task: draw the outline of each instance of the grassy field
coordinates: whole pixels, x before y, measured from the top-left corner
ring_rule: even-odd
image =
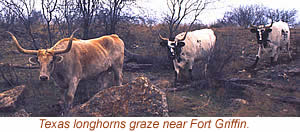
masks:
[[[203,67],[203,63],[199,60],[193,70],[193,75],[196,80],[188,83],[182,83],[179,87],[185,88],[178,91],[168,91],[173,88],[174,72],[171,68],[168,69],[154,68],[135,71],[124,71],[124,78],[123,83],[126,83],[139,76],[144,76],[149,78],[151,82],[162,89],[167,90],[167,94],[170,116],[300,116],[300,104],[286,103],[273,98],[278,97],[293,97],[300,98],[300,75],[288,73],[288,71],[294,68],[300,68],[300,58],[298,57],[300,42],[300,30],[292,29],[291,38],[294,60],[289,63],[286,51],[282,53],[279,58],[279,63],[275,66],[269,66],[270,60],[266,55],[258,64],[257,68],[253,69],[246,69],[254,62],[257,51],[256,38],[248,29],[231,27],[212,29],[216,32],[218,49],[215,53],[214,59],[209,66],[211,67],[209,78],[204,78]],[[7,76],[18,76],[17,84],[26,84],[24,109],[33,116],[56,116],[60,108],[57,104],[60,96],[59,90],[52,81],[45,84],[38,81],[38,70],[15,70],[16,74],[4,74]],[[0,34],[3,37],[8,39],[2,39],[0,47],[1,52],[0,63],[24,64],[28,63],[28,56],[17,53],[13,43],[5,34]],[[146,55],[156,55],[166,57],[167,50],[160,46],[158,39],[149,43],[138,39],[130,49],[133,52]],[[97,92],[95,85],[93,80],[86,80],[80,84],[75,96],[74,105],[85,102]],[[12,88],[0,77],[0,92]],[[10,116],[6,113],[1,113],[0,116]],[[223,68],[217,67],[221,65],[225,66]],[[16,82],[15,78],[11,81]]]

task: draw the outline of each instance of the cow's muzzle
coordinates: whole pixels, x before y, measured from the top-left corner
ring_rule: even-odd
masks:
[[[42,75],[38,78],[42,81],[46,81],[49,80],[49,77],[44,75]]]
[[[258,44],[262,44],[264,42],[262,40],[258,40],[257,42]]]

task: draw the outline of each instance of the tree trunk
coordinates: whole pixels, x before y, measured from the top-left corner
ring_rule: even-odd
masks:
[[[84,31],[83,32],[83,39],[88,39],[89,37],[89,20],[85,18],[83,25],[83,27],[82,27]]]
[[[40,48],[40,45],[37,45],[34,37],[31,30],[31,26],[29,24],[27,27],[26,25],[26,29],[33,43],[33,48],[36,49],[36,50]]]
[[[50,26],[50,21],[47,21],[47,25],[48,35],[48,40],[49,38],[48,42],[50,47],[49,48],[53,46],[51,33]]]

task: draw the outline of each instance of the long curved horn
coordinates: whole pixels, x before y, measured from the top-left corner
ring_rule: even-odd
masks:
[[[25,54],[37,55],[38,51],[36,50],[27,50],[21,47],[15,36],[10,32],[9,31],[5,31],[10,34],[13,40],[14,41],[19,52]]]
[[[272,18],[271,25],[270,26],[266,26],[264,27],[268,28],[272,27],[273,23],[273,19]]]
[[[70,37],[69,40],[69,42],[67,48],[65,49],[54,50],[54,53],[55,55],[60,54],[66,53],[70,51],[72,46],[73,37],[74,35],[79,29],[77,29],[74,31],[73,32]]]
[[[250,24],[250,28],[251,27],[255,28],[258,27],[252,24]]]
[[[185,33],[185,36],[181,39],[177,39],[180,41],[182,41],[186,39],[188,32],[187,30]]]
[[[168,42],[169,39],[162,37],[160,33],[159,32],[159,36],[161,40],[167,40]]]

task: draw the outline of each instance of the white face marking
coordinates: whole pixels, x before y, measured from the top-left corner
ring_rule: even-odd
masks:
[[[171,54],[174,56],[175,54],[174,48],[175,48],[177,44],[176,41],[168,41],[168,46],[170,49]]]
[[[264,31],[264,29],[259,29],[257,30],[259,34],[259,39],[261,42],[262,38],[262,31]]]
[[[171,51],[172,55],[175,55],[174,50],[173,48],[170,48],[170,53]]]
[[[168,46],[171,48],[175,48],[176,44],[177,44],[176,41],[168,41]],[[175,45],[174,46],[174,44],[175,44]]]

